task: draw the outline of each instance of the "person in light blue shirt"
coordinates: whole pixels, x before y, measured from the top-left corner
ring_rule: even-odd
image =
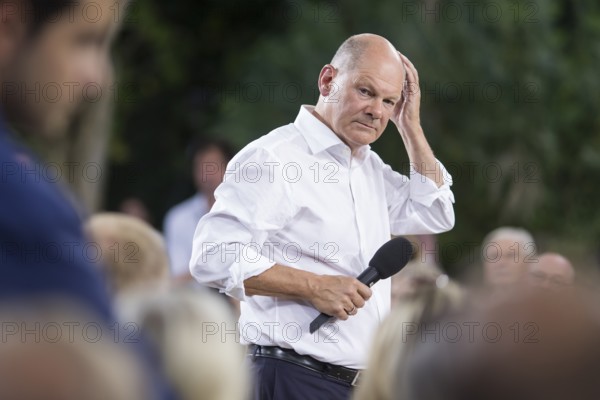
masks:
[[[168,212],[164,221],[164,233],[170,261],[172,276],[181,281],[188,281],[192,280],[189,270],[189,263],[192,252],[192,241],[197,224],[201,217],[207,213],[215,202],[214,192],[222,181],[226,166],[234,153],[232,148],[226,141],[198,138],[191,144],[189,153],[192,165],[192,177],[196,192],[193,196],[174,206]]]

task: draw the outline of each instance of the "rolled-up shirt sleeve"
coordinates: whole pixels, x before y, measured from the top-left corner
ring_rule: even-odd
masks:
[[[268,241],[269,236],[284,227],[295,213],[290,199],[292,195],[290,184],[275,175],[276,166],[281,164],[272,154],[262,148],[250,148],[242,151],[228,164],[224,181],[217,189],[215,193],[216,202],[210,212],[200,219],[194,235],[192,255],[190,262],[190,272],[199,283],[214,287],[227,294],[240,300],[245,300],[244,280],[260,274],[275,264]]]
[[[444,182],[440,187],[431,179],[417,172],[411,164],[410,178],[393,170],[386,164],[383,171],[391,230],[392,235],[439,233],[448,231],[453,228],[455,221],[453,205],[454,201],[454,196],[450,188],[452,184],[452,177],[441,163],[437,159]]]

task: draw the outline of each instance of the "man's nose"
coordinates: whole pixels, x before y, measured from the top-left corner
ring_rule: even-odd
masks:
[[[366,113],[374,119],[381,119],[383,114],[383,105],[382,100],[374,98],[375,99],[372,99],[369,105],[366,110]]]
[[[88,58],[82,67],[80,74],[81,81],[84,86],[88,86],[103,87],[108,76],[109,70],[106,59],[101,56],[97,55],[94,57],[88,57]]]

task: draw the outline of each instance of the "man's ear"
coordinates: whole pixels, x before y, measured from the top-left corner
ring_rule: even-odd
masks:
[[[0,0],[0,67],[4,67],[13,59],[18,48],[22,45],[26,38],[27,32],[27,22],[24,17],[26,12],[25,8],[25,1],[21,0]]]
[[[318,86],[320,94],[325,97],[329,95],[333,90],[334,92],[333,85],[333,80],[337,74],[337,69],[330,64],[326,64],[322,69],[319,76],[318,82]]]

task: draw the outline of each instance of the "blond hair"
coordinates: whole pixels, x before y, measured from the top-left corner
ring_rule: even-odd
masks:
[[[414,330],[409,331],[408,327],[419,330],[420,325],[432,318],[450,309],[457,308],[463,301],[463,291],[458,285],[450,281],[437,279],[432,281],[427,285],[419,286],[415,294],[399,304],[390,313],[380,326],[372,344],[368,366],[360,383],[354,395],[353,400],[392,400],[396,394],[395,390],[398,379],[403,379],[403,366],[413,346],[412,342],[418,338],[419,333]]]
[[[137,218],[120,213],[100,213],[91,217],[86,226],[89,235],[98,247],[101,254],[100,260],[104,267],[113,293],[118,294],[127,290],[145,288],[143,287],[161,288],[167,286],[169,273],[169,264],[165,244],[161,234],[145,222]]]
[[[157,296],[153,293],[137,293],[124,298],[120,310],[122,321],[134,321],[153,343],[157,345],[165,373],[182,400],[242,400],[246,398],[249,380],[244,359],[246,350],[239,342],[239,334],[230,309],[223,299],[203,288],[197,289],[190,289],[171,291]]]

